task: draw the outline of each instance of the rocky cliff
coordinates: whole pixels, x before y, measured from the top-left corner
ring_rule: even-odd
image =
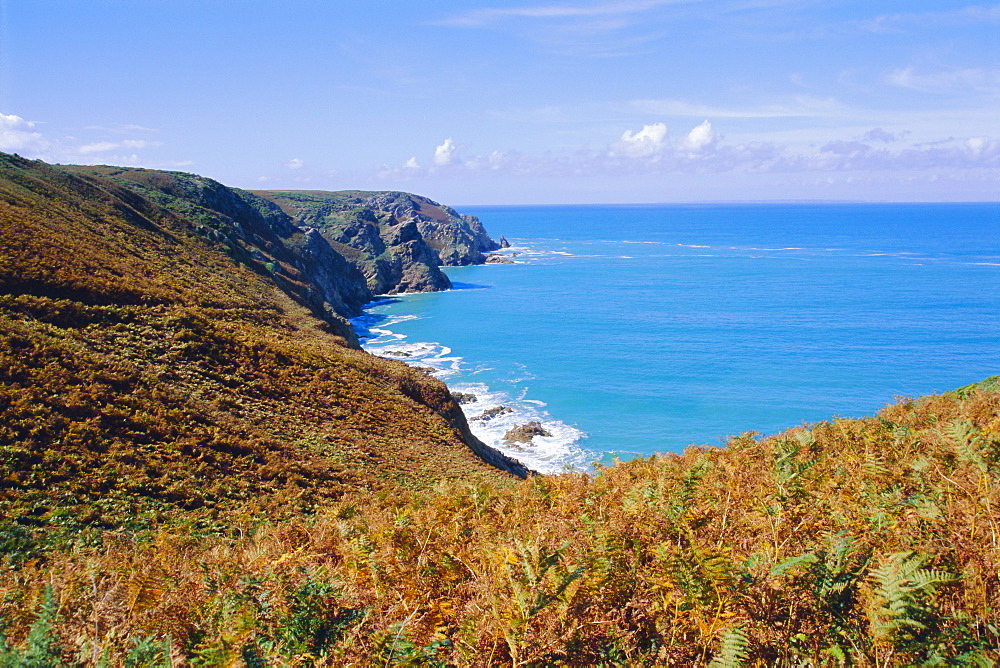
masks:
[[[485,263],[484,251],[496,250],[500,246],[490,238],[477,218],[459,214],[452,209],[420,196],[399,192],[325,191],[253,191],[259,196],[277,205],[301,227],[316,230],[363,273],[371,290],[377,294],[442,290],[451,287],[450,280],[439,270],[439,265],[454,266]]]
[[[194,230],[210,245],[228,254],[236,261],[269,275],[280,288],[325,321],[338,335],[350,341],[356,341],[353,330],[346,319],[357,315],[363,305],[371,301],[373,296],[360,272],[317,233],[299,227],[276,205],[249,192],[227,187],[211,179],[193,174],[142,169],[99,166],[64,166],[64,170],[83,178],[106,180],[194,224]]]
[[[421,196],[400,192],[369,193],[362,201],[364,206],[390,214],[396,220],[413,222],[428,245],[437,252],[441,264],[447,266],[460,266],[485,263],[484,253],[499,249],[500,245],[491,239],[477,217],[460,214],[453,209]]]

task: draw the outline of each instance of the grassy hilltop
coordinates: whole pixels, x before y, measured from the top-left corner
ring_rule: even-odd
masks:
[[[487,464],[445,385],[414,369],[358,351],[345,320],[371,295],[373,283],[434,275],[416,264],[490,249],[472,223],[420,197],[394,193],[247,193],[193,175],[106,167],[58,167],[0,155],[0,666],[97,665],[995,665],[1000,655],[1000,377],[942,395],[898,401],[873,417],[800,426],[775,436],[739,435],[724,446],[625,462],[587,474],[517,478]]]

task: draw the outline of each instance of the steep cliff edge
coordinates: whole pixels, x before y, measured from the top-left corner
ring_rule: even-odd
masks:
[[[441,382],[400,363],[377,358],[352,347],[332,304],[357,304],[370,296],[359,275],[350,281],[333,271],[338,257],[344,272],[357,271],[316,234],[300,230],[264,201],[193,176],[107,168],[60,168],[0,153],[0,538],[5,554],[28,554],[38,545],[69,541],[98,542],[104,530],[140,531],[182,513],[194,513],[205,526],[237,516],[288,516],[313,510],[351,490],[425,486],[444,480],[504,480],[503,474],[481,461],[460,411]],[[326,285],[311,282],[310,260],[325,266]],[[522,475],[518,463],[493,457],[490,462]],[[339,291],[334,295],[317,311],[323,291]]]
[[[400,192],[326,191],[252,191],[257,195],[277,205],[300,226],[318,231],[366,276],[370,290],[378,294],[443,290],[451,287],[450,280],[439,270],[439,265],[466,265],[486,262],[483,252],[499,248],[475,216],[464,216],[447,207],[420,196]]]
[[[484,253],[499,249],[500,245],[491,239],[477,217],[460,214],[453,209],[421,196],[400,192],[369,193],[365,202],[366,206],[389,213],[397,220],[414,222],[427,244],[438,253],[441,264],[447,266],[460,266],[485,263]]]

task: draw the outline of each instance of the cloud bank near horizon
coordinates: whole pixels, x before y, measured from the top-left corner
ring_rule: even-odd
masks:
[[[900,173],[932,183],[943,174],[960,180],[968,176],[987,180],[1000,171],[1000,140],[980,135],[915,141],[910,131],[890,132],[878,126],[848,136],[802,142],[772,140],[730,141],[708,118],[673,135],[665,121],[656,120],[626,130],[597,147],[577,146],[562,152],[530,152],[496,149],[484,154],[470,151],[468,146],[449,136],[429,150],[424,160],[415,155],[395,165],[381,164],[366,171],[361,165],[353,172],[357,181],[391,189],[405,188],[409,184],[451,180],[458,183],[510,177],[548,180],[683,175],[697,180],[739,175],[852,175],[863,173],[890,175]],[[94,128],[102,134],[129,135],[96,141],[48,137],[42,130],[45,124],[0,112],[0,150],[56,163],[103,164],[169,169],[193,166],[191,162],[159,160],[155,153],[165,142],[135,137],[155,131],[134,124],[115,129]],[[323,174],[310,171],[308,162],[298,157],[278,162],[286,177],[258,177],[256,185],[289,183],[312,187],[323,182]]]
[[[430,166],[424,168],[416,156],[401,165],[381,165],[377,175],[383,180],[424,178],[444,174],[468,177],[509,175],[551,178],[645,173],[714,175],[732,173],[851,173],[862,171],[949,172],[1000,169],[1000,142],[987,136],[948,137],[932,141],[908,142],[909,132],[891,133],[880,127],[874,127],[851,137],[799,145],[772,140],[728,142],[708,119],[673,138],[665,122],[655,121],[636,129],[627,129],[616,139],[597,149],[582,147],[558,155],[495,150],[487,154],[466,153],[451,137],[434,148]]]

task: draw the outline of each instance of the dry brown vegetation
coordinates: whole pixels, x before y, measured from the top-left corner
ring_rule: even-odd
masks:
[[[192,222],[93,174],[75,175],[37,163],[0,155],[0,550],[0,666],[101,665],[993,665],[1000,660],[1000,378],[944,395],[899,401],[872,418],[807,425],[768,438],[745,433],[724,445],[615,464],[594,472],[516,480],[485,467],[462,443],[455,405],[443,385],[412,369],[346,348],[301,304],[231,248],[200,235]]]
[[[716,447],[622,463],[589,475],[540,476],[514,485],[444,483],[429,491],[347,496],[308,519],[293,519],[234,539],[196,538],[166,530],[147,541],[121,540],[100,551],[79,551],[6,573],[0,585],[12,638],[25,638],[31,625],[38,625],[46,591],[51,597],[50,631],[67,657],[121,661],[133,657],[258,665],[278,663],[445,665],[707,665],[927,664],[990,665],[998,659],[998,471],[1000,460],[1000,394],[972,388],[961,394],[928,397],[889,406],[873,419],[832,421],[762,439],[746,434]]]
[[[308,512],[350,490],[425,486],[444,479],[500,479],[500,473],[482,463],[464,444],[454,405],[443,384],[413,369],[351,349],[256,266],[233,259],[237,253],[197,233],[194,223],[94,174],[74,175],[42,164],[5,156],[0,164],[0,498],[0,544],[5,562],[17,564],[52,546],[100,544],[103,530],[145,531],[173,519],[221,533],[234,531],[234,516],[253,522]]]

